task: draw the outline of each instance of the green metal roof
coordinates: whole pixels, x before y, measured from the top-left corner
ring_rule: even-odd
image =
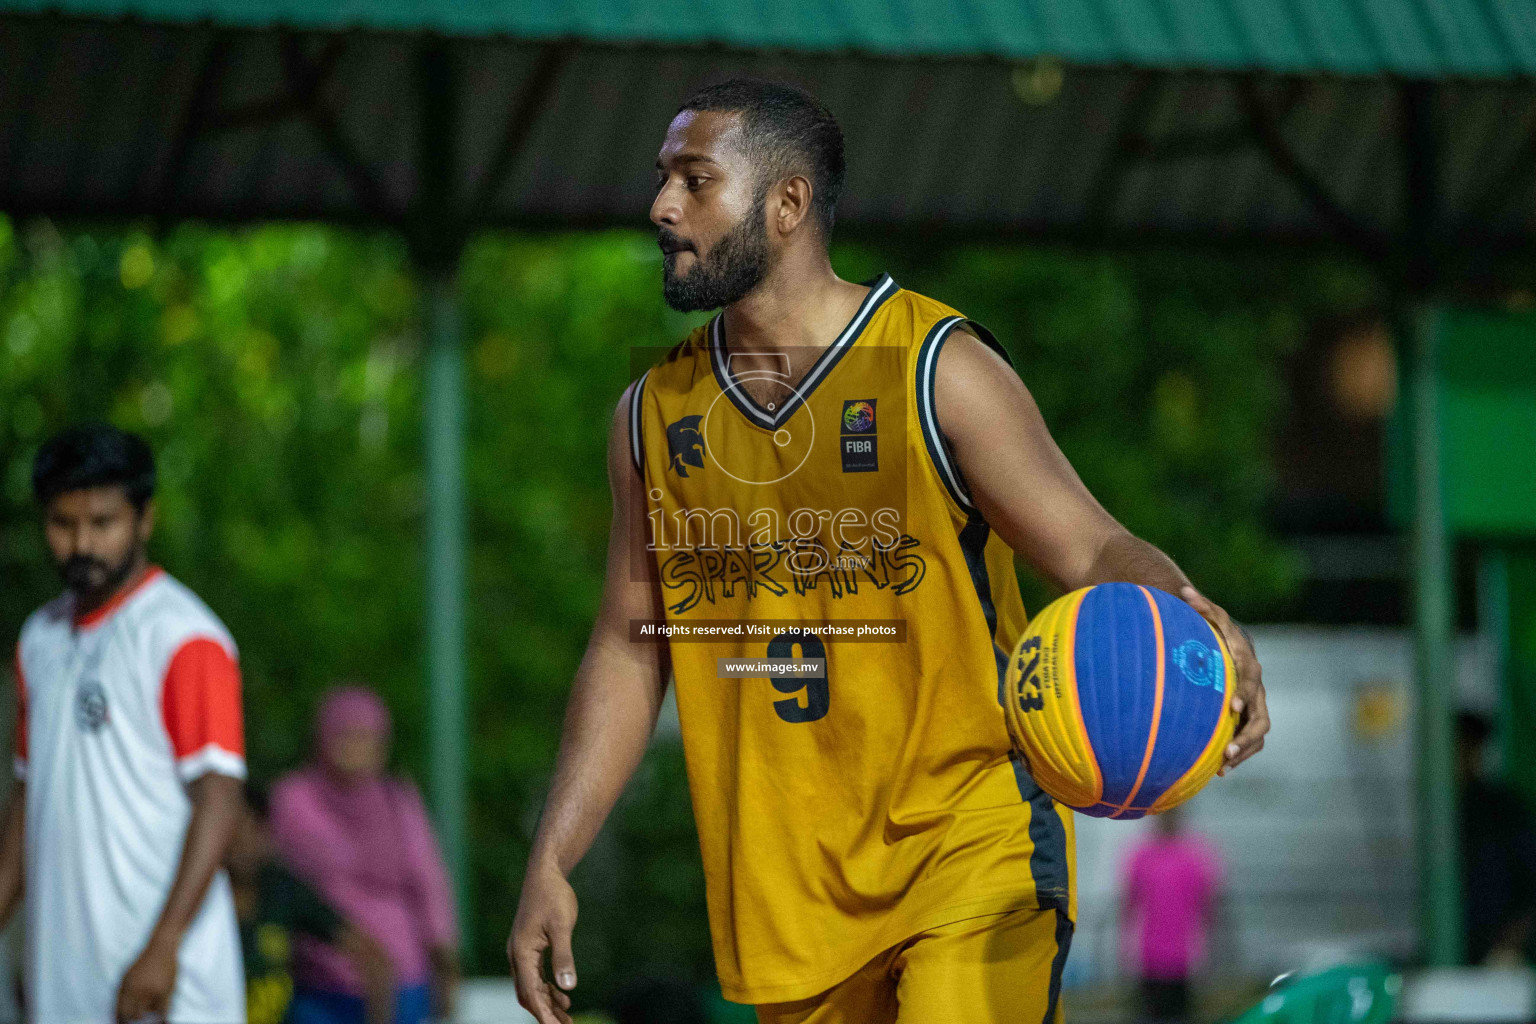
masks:
[[[1122,242],[1343,243],[1378,260],[1433,267],[1536,247],[1536,0],[1021,0],[948,0],[842,0],[477,0],[49,0],[0,1],[0,211],[51,216],[325,220],[393,225],[431,249],[478,227],[645,225],[657,145],[681,98],[701,84],[741,73],[783,79],[808,87],[838,115],[846,136],[849,174],[838,226]]]
[[[503,36],[529,40],[576,38],[591,42],[646,45],[715,44],[744,48],[821,52],[852,51],[875,56],[984,57],[1017,61],[1047,55],[1073,63],[1182,69],[1261,70],[1291,74],[1392,75],[1416,78],[1504,78],[1536,75],[1536,3],[1531,0],[818,0],[276,0],[0,0],[0,14],[45,14],[258,28],[278,26],[324,31],[360,28],[394,32],[432,32],[452,36]]]

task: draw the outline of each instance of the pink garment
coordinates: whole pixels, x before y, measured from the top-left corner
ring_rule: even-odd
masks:
[[[458,944],[455,916],[447,875],[420,794],[407,782],[378,776],[345,786],[327,769],[316,765],[288,775],[275,786],[270,797],[270,820],[277,847],[294,872],[314,886],[347,920],[377,940],[392,959],[398,987],[417,985],[430,978],[430,949]],[[317,990],[363,996],[362,980],[348,957],[333,948],[296,937],[293,974],[298,985]],[[388,730],[388,713],[373,693],[355,688],[334,692],[322,708],[319,724],[320,748],[341,729],[377,725],[381,733]]]
[[[1123,880],[1127,915],[1126,930],[1136,968],[1142,978],[1161,980],[1186,980],[1203,960],[1222,875],[1221,859],[1215,850],[1199,837],[1157,835],[1134,849],[1126,861]]]

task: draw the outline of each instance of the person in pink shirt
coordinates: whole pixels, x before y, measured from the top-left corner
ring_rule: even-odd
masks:
[[[318,718],[316,761],[279,781],[270,796],[271,825],[278,850],[294,872],[310,884],[347,919],[383,946],[393,966],[397,991],[395,1024],[419,1024],[430,1017],[449,1018],[457,979],[457,928],[449,881],[424,805],[414,785],[385,774],[391,719],[382,701],[369,689],[353,686],[333,690],[323,702]],[[338,949],[308,941],[296,943],[294,954],[295,996],[289,1012],[289,1024],[363,1024],[365,985],[348,955]]]
[[[1204,962],[1222,877],[1220,855],[1202,837],[1181,830],[1181,812],[1174,810],[1156,817],[1156,833],[1131,851],[1123,867],[1122,927],[1130,958],[1141,982],[1142,1019],[1156,1021],[1182,1021],[1188,1019],[1190,1008],[1190,979]]]

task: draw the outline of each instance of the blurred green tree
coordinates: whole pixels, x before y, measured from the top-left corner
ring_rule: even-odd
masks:
[[[26,614],[57,591],[30,496],[30,457],[46,434],[71,422],[106,418],[151,439],[163,470],[155,558],[197,590],[228,623],[242,646],[252,772],[269,780],[307,757],[311,714],[323,689],[340,678],[373,683],[396,710],[398,767],[423,779],[427,711],[422,678],[418,293],[403,246],[392,236],[312,226],[277,226],[235,231],[188,224],[160,235],[137,229],[69,229],[0,220],[0,632],[13,637]],[[1265,527],[1272,432],[1285,401],[1276,367],[1311,317],[1364,302],[1369,278],[1349,267],[1318,259],[1199,257],[1175,253],[1099,254],[1013,245],[953,246],[841,244],[834,262],[855,279],[889,268],[902,284],[944,299],[990,325],[1008,345],[1054,432],[1090,487],[1125,524],[1167,549],[1203,588],[1242,617],[1279,607],[1295,585],[1295,561]],[[632,374],[630,350],[671,344],[700,319],[670,313],[659,300],[659,258],[649,235],[617,233],[482,236],[460,264],[471,391],[468,466],[472,550],[470,656],[473,938],[469,969],[497,974],[533,827],[552,764],[565,695],[598,603],[610,509],[604,467],[606,430],[616,398]],[[661,738],[576,881],[584,897],[578,938],[583,1004],[592,1005],[635,974],[713,978],[696,846],[677,741]],[[1031,608],[1051,594],[1025,571]]]

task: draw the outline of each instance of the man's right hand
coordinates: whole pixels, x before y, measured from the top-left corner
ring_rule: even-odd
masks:
[[[576,986],[575,964],[571,949],[571,939],[577,916],[577,899],[573,889],[557,868],[551,864],[531,865],[524,880],[517,913],[508,942],[507,950],[520,1004],[542,1024],[571,1024],[569,991]],[[554,983],[544,977],[543,964],[546,949],[549,953]]]

